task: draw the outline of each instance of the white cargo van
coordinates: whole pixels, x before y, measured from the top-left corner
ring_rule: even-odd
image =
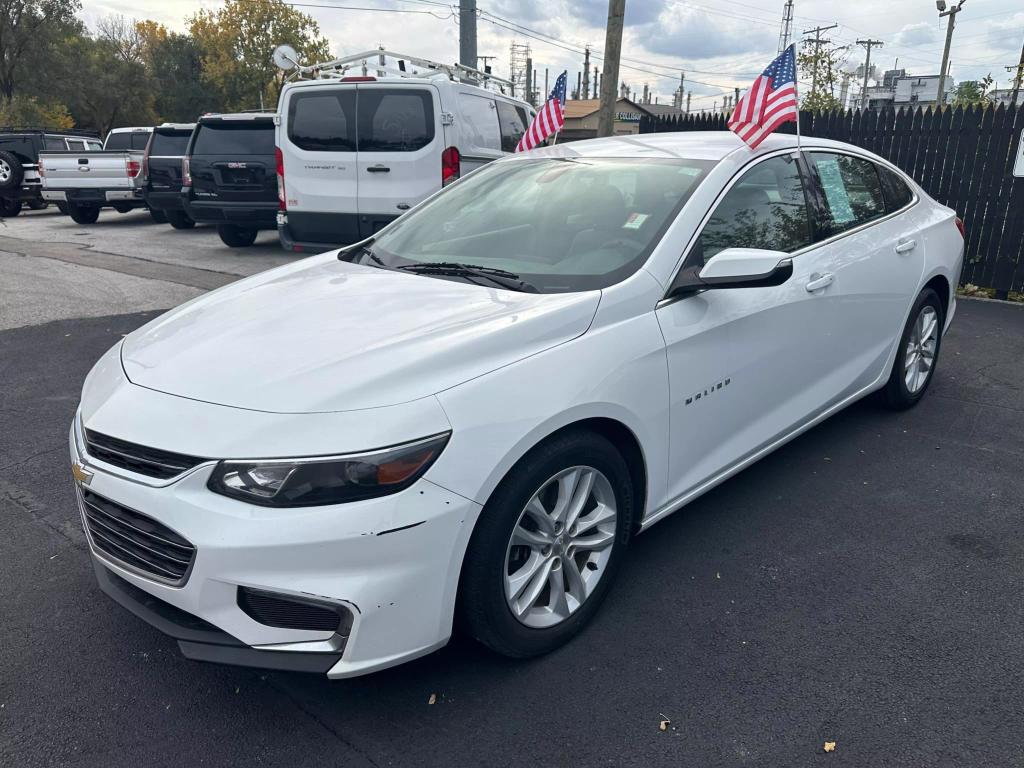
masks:
[[[494,89],[510,85],[481,72],[382,51],[375,51],[303,69],[320,78],[286,83],[278,105],[276,144],[279,198],[278,230],[283,247],[296,252],[320,251],[365,239],[453,179],[513,151],[536,111],[527,103]],[[398,69],[385,63],[388,58],[397,60]]]

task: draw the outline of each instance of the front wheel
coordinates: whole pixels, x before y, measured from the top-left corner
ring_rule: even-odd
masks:
[[[173,228],[181,230],[194,228],[195,222],[187,214],[182,211],[174,211],[168,210],[165,215]]]
[[[84,206],[68,204],[68,213],[75,223],[85,225],[92,224],[97,221],[100,213],[100,208],[96,206]]]
[[[631,532],[633,516],[633,490],[630,472],[622,456],[606,438],[587,430],[567,432],[536,448],[511,470],[483,509],[469,545],[461,578],[460,615],[470,633],[486,646],[503,655],[524,658],[546,653],[566,643],[592,619],[612,584]]]
[[[223,242],[230,247],[246,247],[250,246],[255,242],[257,235],[257,230],[254,228],[248,228],[226,223],[222,223],[218,225],[218,234]]]
[[[892,371],[884,392],[886,404],[896,410],[904,410],[914,406],[922,399],[931,382],[940,352],[944,319],[944,308],[938,294],[930,288],[926,288],[919,295],[911,311],[900,339]]]

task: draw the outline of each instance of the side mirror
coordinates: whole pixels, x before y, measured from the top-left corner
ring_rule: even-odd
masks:
[[[792,260],[786,252],[757,249],[729,248],[717,253],[701,268],[693,267],[681,270],[669,291],[669,298],[686,293],[712,289],[722,289],[778,286],[786,282],[793,274]]]

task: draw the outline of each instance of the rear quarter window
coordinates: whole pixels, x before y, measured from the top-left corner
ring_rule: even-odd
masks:
[[[46,151],[67,151],[67,146],[63,137],[56,137],[46,136],[44,142],[44,147]]]
[[[356,92],[354,88],[334,89],[318,88],[314,90],[293,92],[289,102],[287,120],[287,134],[291,143],[303,150],[331,152],[352,152],[356,150],[355,116],[356,112]]]
[[[265,121],[242,121],[236,122],[216,121],[200,124],[196,130],[195,139],[190,153],[194,155],[273,155],[275,146],[273,122]]]
[[[881,181],[887,211],[892,212],[898,211],[907,206],[913,201],[913,192],[903,179],[898,174],[883,166],[878,166],[878,171]]]
[[[434,137],[434,110],[431,92],[424,89],[400,89],[369,88],[358,90],[357,114],[358,118],[358,152],[409,152],[418,150],[430,144]]]

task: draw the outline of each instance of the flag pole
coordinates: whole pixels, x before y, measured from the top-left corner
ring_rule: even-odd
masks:
[[[551,141],[551,146],[556,146],[559,134],[559,133],[560,132],[556,131],[553,136],[552,143]]]
[[[802,152],[800,122],[801,124],[801,110],[799,92],[799,73],[794,66],[794,88],[796,99],[796,125],[797,147],[798,152]],[[794,64],[796,59],[796,43],[793,43],[794,53]]]

